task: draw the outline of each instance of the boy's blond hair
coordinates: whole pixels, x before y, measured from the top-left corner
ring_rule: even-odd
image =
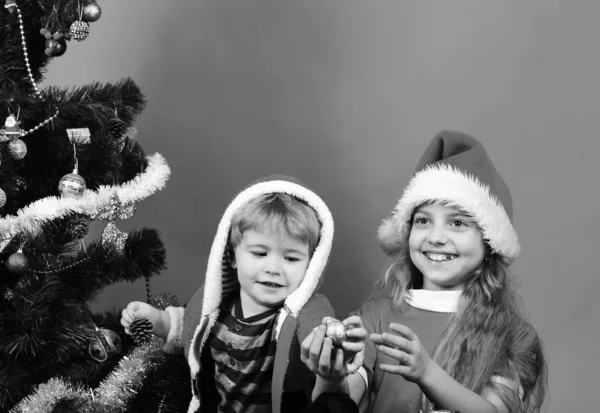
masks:
[[[238,210],[236,214],[233,216],[229,240],[233,250],[240,243],[244,232],[251,229],[278,232],[284,230],[288,235],[299,241],[307,244],[309,248],[309,253],[311,257],[318,244],[321,226],[315,210],[300,199],[284,193],[270,193],[255,198]]]

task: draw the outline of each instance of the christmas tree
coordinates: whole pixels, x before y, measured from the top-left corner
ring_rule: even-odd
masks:
[[[92,83],[78,88],[40,87],[44,71],[51,60],[65,53],[68,43],[84,41],[101,15],[100,5],[91,0],[6,0],[0,11],[0,412],[167,412],[185,409],[189,395],[189,379],[185,360],[162,353],[160,343],[145,336],[142,326],[135,341],[123,333],[118,309],[94,315],[88,306],[106,286],[125,281],[146,280],[148,302],[158,307],[177,304],[173,296],[151,296],[149,280],[166,267],[166,252],[156,229],[143,228],[125,233],[118,228],[119,221],[133,216],[136,204],[164,187],[171,171],[161,154],[147,156],[134,138],[134,122],[145,107],[145,98],[133,80],[127,78],[113,84]],[[107,222],[101,238],[85,244],[82,240],[94,220]]]

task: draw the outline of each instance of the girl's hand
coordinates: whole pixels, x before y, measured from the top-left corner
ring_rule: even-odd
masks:
[[[322,324],[313,330],[303,341],[301,345],[301,359],[312,372],[318,375],[327,383],[338,383],[345,379],[348,372],[346,362],[352,359],[356,353],[360,352],[364,347],[364,341],[367,334],[362,325],[362,320],[358,316],[353,316],[343,320],[343,324],[351,327],[346,331],[347,339],[340,348],[334,347],[331,339],[325,336],[327,317],[322,320]]]
[[[355,355],[364,349],[365,345],[364,343],[367,336],[367,331],[363,326],[362,319],[358,316],[351,316],[342,321],[343,324],[347,326],[346,335],[346,340],[341,345],[342,349],[344,352],[344,362],[351,362]],[[322,320],[326,325],[326,317]]]
[[[122,311],[121,324],[125,329],[125,334],[130,334],[129,328],[132,321],[136,319],[145,318],[149,320],[152,324],[154,333],[161,330],[163,319],[161,311],[143,302],[136,302],[138,301],[129,303],[127,307]]]
[[[420,341],[417,335],[410,329],[403,325],[395,323],[391,323],[389,327],[389,331],[382,334],[371,334],[370,338],[377,346],[378,351],[398,361],[400,364],[380,364],[379,367],[384,371],[402,376],[407,380],[418,384],[422,381],[431,368],[433,362]]]

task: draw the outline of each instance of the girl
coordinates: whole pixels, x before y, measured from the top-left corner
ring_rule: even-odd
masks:
[[[445,130],[436,136],[419,162],[417,170],[396,206],[393,216],[385,220],[379,229],[378,238],[383,250],[393,261],[380,283],[388,296],[370,299],[344,323],[364,326],[370,335],[365,344],[363,367],[355,374],[346,375],[342,365],[333,363],[320,355],[330,353],[331,344],[318,329],[308,336],[302,344],[302,360],[318,376],[313,397],[325,391],[346,391],[360,406],[362,412],[393,413],[430,411],[434,409],[449,409],[466,413],[495,413],[538,412],[543,402],[547,383],[546,364],[541,343],[534,329],[519,310],[508,267],[520,253],[518,237],[511,224],[512,200],[508,188],[496,170],[480,142],[469,135]]]

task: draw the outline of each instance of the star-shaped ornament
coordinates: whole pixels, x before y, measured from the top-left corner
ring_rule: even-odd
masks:
[[[98,207],[95,213],[90,215],[91,218],[95,220],[107,220],[108,223],[103,232],[102,237],[102,244],[106,246],[108,245],[112,246],[120,253],[122,253],[124,249],[125,243],[128,237],[128,234],[121,231],[116,227],[115,221],[118,219],[122,220],[131,218],[135,212],[135,205],[132,203],[123,203],[116,192],[113,192],[110,197],[109,202]]]

